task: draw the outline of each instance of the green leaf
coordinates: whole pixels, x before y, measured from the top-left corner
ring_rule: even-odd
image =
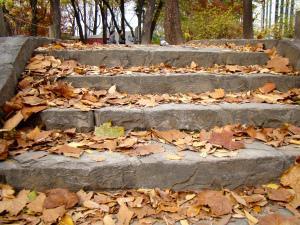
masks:
[[[35,191],[30,191],[32,192],[28,193],[27,198],[28,196],[29,201],[34,201],[35,200],[37,196],[37,192]]]
[[[117,138],[125,135],[125,132],[124,127],[112,126],[111,122],[108,122],[103,124],[99,127],[95,127],[95,131],[94,133],[97,137],[106,138]]]

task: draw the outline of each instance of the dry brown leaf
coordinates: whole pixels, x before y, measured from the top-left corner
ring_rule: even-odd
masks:
[[[16,198],[2,201],[0,201],[0,213],[4,212],[2,211],[7,211],[13,216],[15,216],[19,214],[23,209],[26,205],[28,201],[28,195],[30,191],[26,190],[23,190],[19,192]]]
[[[214,92],[210,92],[209,95],[211,97],[215,99],[221,99],[225,97],[225,93],[224,89],[215,89]]]
[[[40,112],[48,108],[46,107],[48,106],[34,106],[30,107],[23,107],[21,111],[25,121],[29,118],[32,114]]]
[[[32,106],[43,105],[47,102],[45,100],[40,98],[36,96],[24,96],[26,97],[21,97],[23,98],[23,102],[26,104]]]
[[[256,218],[248,212],[249,211],[244,210],[245,215],[248,221],[249,225],[253,225],[258,223],[259,222],[257,218]]]
[[[280,189],[269,189],[267,190],[268,196],[269,199],[274,201],[289,202],[294,198],[294,193],[290,190],[282,188],[278,188]]]
[[[147,145],[143,145],[139,146],[136,148],[132,150],[125,152],[127,154],[131,156],[144,156],[156,153],[160,153],[165,151],[164,147],[162,145],[158,144],[149,144]]]
[[[211,210],[212,215],[219,217],[220,216],[230,214],[232,211],[232,207],[233,205],[231,201],[219,191],[215,191],[207,190],[205,191],[203,191],[198,194],[197,199],[196,205],[209,206]]]
[[[243,142],[241,141],[233,141],[233,134],[232,132],[225,129],[221,129],[219,130],[214,130],[211,134],[210,138],[208,141],[212,144],[221,146],[229,150],[236,150],[241,149],[245,147]]]
[[[276,72],[281,73],[287,73],[291,72],[291,70],[288,66],[289,64],[289,60],[290,59],[279,56],[274,56],[269,60],[267,64],[267,68],[272,69]]]
[[[36,199],[31,202],[27,205],[27,208],[31,211],[38,213],[41,213],[43,210],[44,202],[46,198],[46,195],[43,193],[39,193],[39,194],[36,198]]]
[[[119,212],[117,214],[118,221],[117,224],[120,225],[129,225],[131,221],[132,217],[133,219],[134,212],[130,210],[129,209],[125,204],[122,204],[120,207]]]
[[[115,222],[111,216],[112,215],[105,215],[103,219],[103,221],[104,225],[115,225]]]
[[[276,84],[274,83],[266,83],[265,85],[259,88],[259,91],[264,94],[267,94],[271,92],[276,89]]]
[[[46,191],[46,196],[47,196],[44,202],[44,208],[48,209],[52,209],[60,206],[64,206],[67,209],[74,207],[79,201],[79,200],[78,196],[74,193],[69,191],[70,190],[59,188],[55,189],[53,189]]]
[[[8,155],[8,142],[6,140],[0,139],[0,160],[4,160],[7,159]]]
[[[66,211],[64,206],[59,206],[59,207],[48,209],[44,209],[43,211],[42,220],[47,223],[52,223],[50,224],[57,222],[58,219],[64,215]]]
[[[21,112],[22,111],[18,111],[16,114],[4,123],[3,129],[11,130],[18,126],[18,125],[24,118]]]
[[[66,145],[59,146],[55,148],[54,152],[60,154],[65,154],[63,155],[68,156],[78,158],[81,156],[84,151],[84,150],[74,147],[68,146],[70,145],[64,144]]]
[[[181,132],[178,130],[170,130],[164,131],[152,130],[153,134],[160,139],[163,139],[170,143],[173,141],[175,141],[179,139],[182,139],[188,136],[186,133]]]
[[[259,219],[259,225],[300,225],[300,220],[298,218],[294,217],[290,217],[278,214],[272,214],[264,216]]]
[[[300,164],[296,164],[296,165],[292,167],[282,175],[281,179],[281,183],[282,185],[291,187],[295,193],[295,197],[294,198],[290,203],[294,208],[298,208],[300,205]]]

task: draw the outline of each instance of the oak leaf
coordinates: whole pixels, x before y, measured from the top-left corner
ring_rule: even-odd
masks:
[[[70,190],[59,188],[55,189],[53,189],[46,191],[46,196],[47,196],[44,202],[44,208],[49,209],[58,208],[56,207],[64,206],[64,208],[68,209],[74,207],[79,201],[79,200],[78,196],[74,193],[69,191]]]

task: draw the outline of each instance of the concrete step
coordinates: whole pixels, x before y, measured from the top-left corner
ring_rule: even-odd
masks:
[[[283,172],[294,163],[295,158],[300,155],[300,150],[292,146],[288,146],[277,149],[255,141],[254,143],[248,144],[246,149],[239,150],[237,157],[223,158],[218,158],[211,156],[204,158],[195,152],[185,151],[182,160],[168,160],[167,155],[176,153],[177,149],[169,145],[164,145],[165,152],[142,157],[130,157],[122,153],[104,152],[95,152],[91,154],[86,153],[79,159],[72,158],[50,154],[43,157],[44,152],[28,152],[18,156],[13,159],[0,162],[0,182],[9,184],[18,189],[24,188],[38,190],[43,190],[51,188],[68,188],[72,190],[77,190],[81,189],[90,190],[109,190],[139,188],[171,188],[177,190],[182,190],[208,188],[228,188],[232,189],[245,185],[252,186],[277,181]],[[99,156],[103,156],[106,160],[101,162],[97,162],[91,159],[91,156]]]
[[[276,89],[280,91],[286,91],[292,88],[300,87],[300,76],[291,76],[268,74],[236,74],[228,75],[204,73],[186,74],[170,74],[166,75],[162,74],[154,74],[135,73],[128,75],[124,74],[111,76],[103,75],[74,75],[63,78],[64,81],[71,82],[74,87],[82,87],[100,89],[108,89],[115,84],[119,90],[117,91],[134,94],[152,94],[156,93],[161,94],[168,93],[172,94],[179,93],[187,93],[191,92],[196,93],[211,91],[217,88],[222,88],[226,91],[236,92],[243,91],[253,90],[263,86],[265,83],[272,82],[276,84]]]
[[[133,47],[119,47],[98,49],[76,50],[37,50],[36,53],[48,54],[63,59],[73,59],[78,61],[78,63],[98,66],[105,65],[109,67],[118,66],[130,67],[131,66],[148,66],[163,63],[173,66],[179,67],[190,66],[192,61],[193,61],[200,66],[209,67],[215,64],[240,65],[264,65],[268,60],[267,54],[260,52],[239,52],[228,49],[216,48],[206,48],[198,49],[187,47],[164,47],[156,46],[158,47],[135,46]]]
[[[192,130],[209,129],[215,126],[223,126],[229,124],[249,124],[261,127],[278,127],[285,123],[289,123],[300,126],[300,106],[296,105],[269,104],[253,103],[235,104],[223,103],[224,104],[212,105],[178,104],[164,104],[149,108],[135,108],[127,106],[121,107],[106,107],[89,111],[82,111],[78,109],[67,109],[51,108],[40,113],[40,119],[47,129],[65,129],[75,127],[80,131],[90,131],[94,129],[94,126],[98,126],[106,122],[110,121],[115,125],[123,126],[127,129],[149,129],[154,128],[163,130],[174,129]]]

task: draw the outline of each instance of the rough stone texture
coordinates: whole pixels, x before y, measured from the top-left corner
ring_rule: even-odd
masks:
[[[15,37],[4,37],[0,38],[0,67],[1,71],[0,76],[0,118],[2,114],[1,110],[3,103],[11,98],[14,95],[16,88],[18,76],[22,73],[27,62],[35,48],[41,45],[52,42],[51,40],[44,38],[25,37],[21,36]]]
[[[108,107],[97,109],[93,111],[85,112],[78,109],[60,109],[54,108],[46,110],[40,113],[40,119],[47,129],[66,129],[75,127],[82,131],[88,131],[93,130],[95,125],[98,126],[106,122],[111,121],[116,125],[120,125],[128,129],[149,129],[153,128],[165,130],[170,129],[181,129],[192,130],[209,129],[215,126],[221,126],[234,123],[249,124],[262,127],[277,127],[282,125],[282,123],[288,123],[300,125],[300,106],[292,105],[266,104],[253,103],[237,104],[233,104],[223,103],[225,104],[213,105],[173,104],[164,104],[151,108],[134,108],[126,106],[122,107]]]
[[[269,127],[273,127],[280,126],[284,123],[288,122],[293,124],[300,125],[300,107],[298,106],[289,105],[255,104],[248,103],[246,104],[229,104],[211,105],[205,106],[201,105],[181,104],[166,104],[157,106],[152,108],[136,109],[132,109],[128,107],[109,107],[95,110],[95,124],[98,125],[111,120],[114,124],[123,126],[129,129],[146,129],[155,128],[164,130],[171,129],[182,129],[191,130],[208,129],[216,126],[220,126],[237,123],[246,124],[251,124],[256,126]]]
[[[94,115],[93,111],[82,111],[74,109],[49,109],[40,113],[40,119],[45,127],[50,130],[53,129],[66,129],[76,127],[79,132],[87,132],[93,129],[94,127]]]
[[[281,41],[280,41],[278,46],[277,47],[279,54],[285,57],[289,58],[290,63],[296,70],[300,71],[300,40],[293,41],[287,40],[283,40]]]
[[[292,151],[296,149],[291,146],[278,150],[258,142],[252,144],[247,146],[247,149],[240,150],[237,157],[229,158],[218,158],[210,156],[206,158],[202,158],[199,153],[193,152],[184,152],[184,156],[182,160],[175,161],[166,159],[167,154],[175,154],[177,150],[173,146],[165,145],[166,152],[143,157],[129,157],[121,153],[97,152],[93,153],[93,155],[105,156],[106,160],[101,162],[96,162],[91,159],[89,154],[83,155],[80,159],[76,159],[54,155],[50,155],[40,158],[41,152],[29,152],[0,163],[0,182],[6,182],[12,185],[18,189],[25,188],[40,190],[57,187],[78,190],[82,188],[86,190],[94,190],[140,188],[172,188],[176,190],[187,190],[205,188],[234,188],[245,185],[254,185],[263,184],[276,181],[287,168],[292,165],[297,155],[291,153],[285,149]],[[298,157],[300,153],[298,150]]]
[[[295,23],[295,38],[300,40],[300,11],[298,11],[296,12]]]
[[[268,82],[273,82],[276,84],[277,90],[286,91],[292,88],[296,88],[300,87],[300,76],[290,76],[267,74],[242,74],[226,75],[202,73],[198,74],[181,74],[159,75],[135,73],[128,75],[105,76],[103,75],[89,75],[85,76],[79,75],[69,76],[63,79],[72,83],[73,86],[78,87],[83,87],[99,89],[109,89],[113,84],[117,86],[118,91],[129,93],[152,94],[156,93],[160,94],[167,93],[189,93],[187,92],[199,93],[213,90],[217,88],[222,88],[228,91],[236,92],[256,89]]]
[[[134,66],[143,66],[156,65],[161,63],[165,63],[173,66],[182,67],[190,65],[192,61],[201,66],[211,66],[215,64],[226,64],[249,65],[255,65],[253,64],[264,65],[268,60],[266,53],[240,52],[235,52],[227,49],[209,48],[197,49],[186,47],[155,47],[135,46],[131,48],[116,48],[96,50],[64,50],[38,51],[41,53],[45,53],[64,59],[74,59],[83,64],[95,65],[97,66],[101,65],[112,66],[123,66],[127,67]]]

